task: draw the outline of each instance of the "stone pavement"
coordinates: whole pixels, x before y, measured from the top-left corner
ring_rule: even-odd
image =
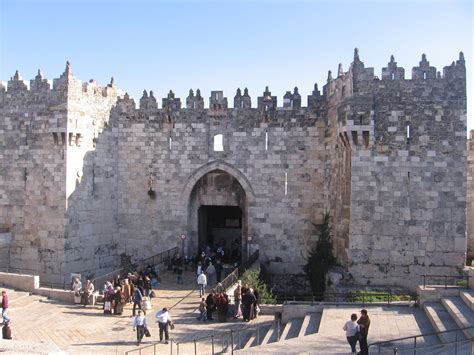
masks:
[[[38,296],[24,297],[24,293],[18,293],[11,291],[11,298],[10,316],[12,320],[12,331],[14,340],[24,341],[16,349],[4,352],[9,354],[34,353],[42,353],[38,344],[43,343],[49,343],[69,354],[121,354],[128,350],[136,349],[136,336],[132,329],[132,315],[131,305],[127,305],[122,316],[104,315],[101,306],[89,306],[85,308],[77,305],[61,303]],[[180,342],[191,340],[197,336],[209,335],[216,331],[234,328],[238,326],[249,326],[239,321],[231,320],[227,323],[209,322],[205,324],[197,322],[197,307],[200,300],[193,272],[189,271],[184,273],[184,285],[177,285],[175,275],[163,271],[161,283],[155,291],[159,297],[152,299],[153,309],[147,312],[147,318],[152,338],[144,338],[142,346],[159,341],[158,328],[154,320],[154,315],[156,311],[164,307],[171,308],[170,312],[175,321],[176,327],[170,336]],[[273,317],[265,316],[251,323],[252,324],[273,319]],[[169,349],[166,345],[162,344],[158,353],[168,353]]]

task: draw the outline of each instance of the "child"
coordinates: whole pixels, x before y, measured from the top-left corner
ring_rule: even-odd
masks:
[[[202,299],[199,305],[199,310],[200,314],[197,318],[198,321],[206,321],[207,319],[207,310],[205,298],[202,298]]]

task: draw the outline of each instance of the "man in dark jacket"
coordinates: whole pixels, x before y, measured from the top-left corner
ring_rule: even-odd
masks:
[[[207,320],[213,320],[212,315],[212,314],[216,307],[215,298],[215,290],[213,289],[206,299],[207,313]]]
[[[360,330],[360,336],[359,343],[361,351],[357,354],[363,355],[367,355],[369,354],[368,350],[368,346],[367,339],[370,323],[370,319],[365,308],[361,310],[361,315],[358,321],[356,322],[359,324]]]

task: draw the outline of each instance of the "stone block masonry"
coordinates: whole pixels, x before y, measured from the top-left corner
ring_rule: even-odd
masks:
[[[231,109],[223,91],[212,91],[207,109],[199,89],[188,93],[184,107],[171,90],[160,107],[153,92],[144,92],[137,108],[133,99],[116,88],[114,81],[104,88],[94,82],[82,83],[73,76],[69,65],[52,87],[39,73],[27,89],[18,72],[0,92],[0,222],[11,234],[9,264],[38,269],[42,278],[64,281],[72,271],[88,275],[103,273],[119,265],[120,255],[140,259],[181,244],[180,234],[187,234],[183,252],[190,256],[198,251],[203,231],[201,208],[212,206],[239,207],[241,212],[240,244],[243,258],[256,249],[260,249],[260,259],[274,274],[299,274],[308,252],[316,242],[323,213],[328,210],[332,217],[335,255],[357,283],[407,286],[414,289],[423,273],[456,274],[465,262],[466,240],[467,163],[465,65],[463,55],[440,73],[430,66],[424,54],[419,65],[412,69],[412,79],[405,79],[405,70],[398,67],[393,57],[378,80],[372,68],[366,68],[356,49],[353,62],[346,73],[341,66],[335,79],[330,72],[321,93],[317,85],[308,99],[308,107],[302,107],[298,88],[285,94],[282,108],[267,86],[254,108],[248,91],[238,89]]]

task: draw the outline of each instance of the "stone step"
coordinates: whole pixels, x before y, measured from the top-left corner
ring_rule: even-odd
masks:
[[[250,335],[248,339],[244,344],[242,347],[243,350],[248,349],[256,343],[256,332],[257,331],[253,330]]]
[[[459,328],[449,314],[445,307],[441,303],[437,302],[426,302],[423,306],[425,312],[427,316],[435,331],[436,332],[444,332],[448,330],[453,330]],[[456,340],[456,332],[444,333],[439,334],[439,338],[441,342],[446,343]]]
[[[271,326],[269,330],[267,331],[265,336],[262,340],[260,344],[260,345],[264,345],[275,342],[278,340],[277,332],[279,331],[278,326],[277,327],[278,322],[276,320]]]
[[[451,316],[459,327],[461,328],[474,326],[474,313],[463,301],[460,297],[447,297],[441,299],[441,301]],[[465,330],[464,333],[467,338],[474,337],[474,330]]]
[[[261,345],[263,340],[264,340],[268,333],[272,334],[271,333],[272,324],[267,324],[269,325],[264,325],[259,327],[256,329],[255,330],[256,335],[255,346]]]
[[[474,311],[474,290],[468,290],[464,291],[461,291],[460,294],[461,297],[468,307],[473,311]]]
[[[246,344],[251,337],[252,337],[253,333],[251,330],[246,330],[248,331],[240,331],[238,334],[235,342],[236,342],[235,348],[236,350],[241,349],[243,349]]]
[[[298,337],[303,321],[303,318],[294,318],[289,320],[286,326],[289,327],[288,332],[284,340],[286,340]]]
[[[303,321],[298,337],[307,336],[305,335],[313,334],[318,332],[321,319],[322,315],[322,313],[307,313]]]
[[[284,324],[283,323],[280,338],[280,340],[285,340],[288,335],[289,329],[290,331],[291,324],[288,322]]]

